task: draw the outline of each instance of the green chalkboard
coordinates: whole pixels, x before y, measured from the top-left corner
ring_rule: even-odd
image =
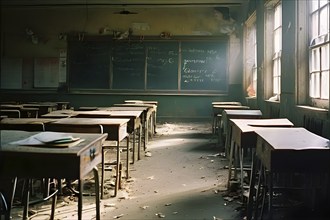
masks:
[[[178,57],[179,42],[163,42],[161,43],[157,42],[152,43],[148,43],[146,46],[147,50],[147,89],[151,89],[176,90],[178,89]]]
[[[144,89],[145,85],[145,61],[146,57],[145,53],[145,47],[143,43],[137,42],[113,42],[112,63],[112,71],[113,75],[112,88],[115,89]]]
[[[108,39],[96,40],[93,38],[82,41],[72,40],[68,42],[68,76],[70,88],[123,90],[144,91],[199,92],[207,92],[226,93],[228,90],[228,80],[227,41],[223,40],[175,40],[159,41],[155,40],[141,41],[123,41]]]
[[[69,84],[71,88],[87,88],[108,89],[110,84],[109,85],[110,77],[110,52],[111,44],[106,41],[68,41],[68,60]]]
[[[227,77],[227,45],[223,43],[215,42],[181,42],[181,90],[206,90],[227,91],[228,82]]]

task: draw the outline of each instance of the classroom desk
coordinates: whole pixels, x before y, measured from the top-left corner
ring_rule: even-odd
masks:
[[[116,184],[115,195],[118,190],[119,186],[120,166],[120,142],[125,139],[127,140],[126,153],[126,178],[129,179],[129,136],[127,132],[127,124],[129,120],[124,118],[119,119],[113,118],[64,118],[56,120],[56,121],[49,124],[59,125],[64,127],[74,125],[102,125],[103,129],[103,133],[108,133],[107,140],[116,142],[116,159],[117,163],[116,164]],[[104,158],[102,164],[102,174],[101,179],[102,183],[101,192],[101,198],[103,198],[104,192],[103,193],[104,177]],[[47,129],[47,125],[45,128]]]
[[[121,109],[123,111],[115,110],[106,110],[110,108],[105,107],[101,107],[97,110],[85,111],[59,110],[51,112],[42,116],[42,118],[54,118],[54,119],[74,117],[78,118],[128,118],[129,120],[127,128],[129,133],[133,135],[133,159],[135,156],[135,145],[136,131],[139,131],[138,135],[139,139],[138,144],[138,159],[140,159],[141,141],[142,143],[141,137],[142,137],[141,133],[142,131],[141,120],[143,119],[142,114],[143,116],[143,110],[133,110],[129,111]],[[144,149],[146,144],[144,140]],[[133,162],[136,160],[134,159]]]
[[[21,105],[25,108],[38,108],[39,110],[39,116],[49,113],[49,112],[57,110],[57,103],[51,102],[28,102],[30,103],[25,103]]]
[[[94,172],[96,199],[95,197],[96,211],[96,219],[100,219],[100,205],[98,176],[98,172],[96,167],[101,161],[102,144],[107,137],[107,134],[89,134],[67,133],[67,134],[84,139],[84,141],[75,146],[67,148],[59,148],[22,146],[10,144],[11,142],[21,140],[29,137],[40,132],[8,131],[1,131],[0,164],[0,174],[2,177],[13,178],[17,177],[24,178],[56,178],[61,179],[65,178],[70,179],[78,179],[79,185],[79,192],[83,192],[83,178],[93,170]],[[83,198],[82,193],[79,193],[78,202],[78,220],[82,219],[82,208],[83,204],[82,199]],[[26,195],[23,218],[23,219],[27,219],[28,204],[28,192]]]
[[[222,113],[223,132],[219,132],[219,139],[222,139],[223,136],[225,136],[225,153],[227,157],[229,151],[232,132],[231,127],[231,123],[229,123],[230,118],[231,119],[259,119],[262,117],[262,113],[260,110],[256,110],[244,109],[243,110],[239,109],[224,109]]]
[[[53,122],[57,119],[41,118],[6,118],[0,121],[0,130],[16,130],[35,131],[44,131],[44,124],[47,123]]]
[[[251,108],[247,106],[237,105],[212,105],[213,113],[212,134],[213,133],[214,135],[216,131],[216,127],[219,127],[220,131],[221,129],[221,121],[222,111],[226,109],[230,109],[234,110],[234,109],[238,110],[241,109],[241,110],[245,109],[249,109]]]
[[[238,106],[243,105],[239,102],[227,101],[214,101],[213,103],[212,101],[212,106],[215,105],[236,105]]]
[[[141,141],[142,135],[142,124],[141,120],[143,113],[143,111],[139,110],[136,110],[132,111],[110,111],[110,118],[128,118],[130,119],[128,123],[128,132],[133,134],[133,164],[135,160],[135,150],[136,135],[136,131],[138,131],[138,160],[142,159],[141,158],[141,145],[142,139]],[[144,142],[144,146],[146,145]]]
[[[250,184],[250,197],[257,196],[259,185],[255,193],[255,189],[256,174],[258,169],[260,181],[263,171],[267,170],[268,176],[266,183],[268,191],[268,205],[269,217],[272,218],[273,198],[273,174],[278,173],[299,173],[310,174],[321,173],[330,174],[330,165],[329,167],[330,155],[329,140],[310,132],[304,128],[269,128],[255,131],[257,135],[256,154],[256,160],[260,160],[260,166],[258,167],[254,163]],[[253,202],[250,202],[250,211]],[[313,182],[309,187],[313,188]],[[258,199],[256,202],[256,207],[258,204]]]
[[[136,103],[151,104],[156,106],[157,109],[158,107],[158,101],[148,100],[126,100],[123,102],[128,103]],[[154,133],[156,133],[157,116],[157,115],[156,111],[154,114],[154,124],[153,122],[154,128]]]
[[[239,164],[240,172],[240,185],[243,197],[244,193],[244,183],[243,179],[244,153],[247,149],[255,148],[256,144],[256,139],[257,135],[256,135],[255,131],[265,129],[272,127],[292,127],[294,126],[292,122],[285,118],[279,118],[275,119],[230,119],[229,123],[231,124],[232,132],[231,138],[229,158],[228,177],[228,181],[227,186],[230,187],[230,182],[232,178],[232,171],[233,173],[232,167],[234,164],[234,178],[237,178],[236,166]]]
[[[157,109],[157,105],[153,104],[137,103],[126,103],[122,104],[114,104],[114,106],[134,107],[146,107],[148,108],[146,118],[147,118],[146,125],[148,127],[148,131],[150,130],[151,132],[151,138],[156,132],[156,121]],[[149,132],[148,132],[147,139],[148,141],[148,138]]]
[[[139,134],[138,150],[138,159],[140,159],[141,139],[141,119],[143,111],[142,110],[126,111],[110,110],[112,111],[100,110],[95,110],[91,111],[75,111],[71,112],[71,117],[82,118],[128,118],[129,120],[127,127],[128,129],[127,128],[128,133],[132,134],[133,136],[133,164],[135,160],[135,140],[136,132],[134,131],[138,130]]]
[[[68,109],[64,109],[66,110],[56,110],[40,116],[42,117],[40,118],[65,118],[69,117],[73,114],[74,110]]]
[[[127,106],[119,105],[121,106],[103,107],[98,108],[99,110],[114,111],[130,111],[139,110],[143,111],[142,118],[143,129],[144,143],[144,149],[146,149],[146,145],[148,142],[148,135],[147,135],[149,132],[148,126],[152,110],[148,107],[144,106]]]
[[[4,112],[11,113],[7,110],[11,110],[13,114],[15,110],[16,113],[14,115],[12,114],[7,116],[25,118],[37,118],[39,114],[39,108],[34,107],[30,106],[24,106],[20,104],[2,104],[1,103],[0,108]],[[18,110],[19,112],[19,113],[17,112]]]
[[[57,110],[62,110],[69,109],[70,102],[64,101],[59,101],[55,102],[57,105]]]

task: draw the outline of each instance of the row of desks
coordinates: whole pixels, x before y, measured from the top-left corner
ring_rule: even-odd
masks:
[[[292,174],[299,173],[320,173],[330,175],[330,168],[329,164],[330,158],[329,140],[312,133],[305,129],[300,127],[294,127],[294,124],[285,118],[273,119],[261,119],[261,112],[250,110],[235,110],[223,108],[221,114],[223,123],[228,125],[223,126],[228,129],[226,136],[226,142],[231,144],[225,148],[230,150],[226,154],[229,160],[228,173],[228,187],[229,189],[231,180],[238,180],[237,173],[240,170],[240,177],[238,181],[242,194],[242,198],[247,197],[247,219],[257,219],[259,214],[258,211],[265,201],[260,199],[260,192],[263,191],[263,197],[268,196],[268,215],[272,219],[273,209],[273,192],[274,186],[273,182],[274,174],[283,173],[288,173]],[[249,171],[248,167],[252,169],[250,173],[247,188],[244,179],[244,170]],[[246,158],[250,160],[246,168]],[[251,154],[247,157],[247,153]],[[267,175],[267,179],[263,178]],[[264,192],[267,188],[268,192]]]
[[[257,219],[262,216],[264,204],[267,196],[268,200],[268,217],[271,219],[273,215],[273,201],[275,185],[273,181],[276,174],[286,173],[292,175],[298,173],[309,176],[324,175],[329,178],[330,172],[330,165],[329,167],[330,155],[329,140],[313,133],[301,127],[294,127],[294,124],[285,118],[271,119],[262,119],[262,113],[258,110],[249,110],[249,107],[243,106],[237,102],[212,102],[213,112],[213,134],[218,129],[218,135],[224,135],[226,138],[225,147],[225,154],[229,160],[228,173],[228,180],[227,187],[231,188],[231,180],[239,183],[242,199],[247,198],[247,219]],[[313,190],[316,187],[312,180],[307,180],[305,187]],[[248,170],[248,184],[244,180],[244,172]],[[329,181],[322,185],[329,188]],[[309,199],[315,202],[315,194],[313,199]],[[240,178],[237,174],[239,170]],[[261,213],[258,213],[261,207]]]
[[[79,134],[85,141],[78,145],[71,148],[55,149],[42,149],[34,147],[12,146],[8,144],[12,141],[31,135],[31,132],[13,131],[2,131],[1,146],[0,156],[1,160],[1,177],[7,177],[20,176],[29,178],[44,177],[53,177],[79,179],[79,184],[82,190],[82,180],[87,173],[94,170],[95,179],[98,178],[98,173],[95,169],[96,165],[100,163],[102,158],[100,149],[104,140],[114,140],[119,143],[126,135],[129,132],[133,132],[139,129],[139,142],[138,159],[140,159],[141,129],[143,126],[145,137],[148,137],[148,128],[155,134],[156,118],[156,108],[154,104],[148,104],[138,103],[139,104],[128,103],[124,104],[107,108],[100,108],[95,111],[76,111],[68,110],[52,111],[42,116],[42,118],[19,119],[5,118],[1,120],[1,129],[12,128],[11,126],[33,126],[42,125],[44,130],[47,130],[47,126],[61,125],[63,126],[73,124],[83,125],[98,124],[103,126],[104,134],[93,134],[91,137],[86,134]],[[82,219],[82,198],[80,195],[78,205],[78,218]],[[99,191],[97,191],[96,206],[97,215],[96,218],[100,219],[99,210]],[[39,157],[49,161],[40,167],[40,162]],[[68,167],[74,167],[67,172],[61,172]],[[24,169],[20,167],[22,160],[26,165]],[[129,158],[127,158],[126,170],[128,175],[128,162]],[[147,141],[145,139],[144,144],[145,150]],[[133,153],[133,163],[135,159],[135,154]],[[11,166],[14,164],[16,164],[12,170]],[[134,152],[135,140],[134,140],[133,152]],[[29,172],[23,170],[28,168]],[[28,160],[21,159],[26,157]],[[3,161],[2,158],[7,158]],[[96,183],[97,187],[100,184]]]

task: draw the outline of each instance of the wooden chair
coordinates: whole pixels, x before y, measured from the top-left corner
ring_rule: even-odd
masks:
[[[21,116],[20,110],[16,109],[0,109],[0,115],[3,116],[7,116],[9,118],[20,118]]]
[[[14,130],[31,131],[44,131],[44,124],[40,122],[38,123],[34,123],[28,124],[24,123],[20,124],[9,124],[1,123],[0,121],[0,130]]]
[[[17,178],[12,178],[14,179],[0,179],[0,218],[1,220],[3,215],[5,220],[9,220],[11,219],[11,215],[10,215],[14,197],[16,188]]]

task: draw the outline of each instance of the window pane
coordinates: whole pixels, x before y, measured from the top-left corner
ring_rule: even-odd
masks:
[[[329,99],[329,71],[324,71],[326,72],[322,72],[321,81],[322,82],[321,87],[321,98],[324,99]]]
[[[314,13],[312,16],[311,24],[311,28],[312,32],[311,33],[311,37],[312,39],[317,37],[319,36],[318,25],[318,13]]]
[[[329,54],[330,52],[330,44],[328,44],[321,47],[321,70],[329,70],[329,66],[330,58]]]
[[[330,7],[327,7],[323,8],[320,12],[320,31],[319,35],[323,35],[327,33],[328,33],[329,21],[328,8]]]
[[[311,60],[311,64],[310,69],[311,67],[311,72],[318,71],[320,70],[319,61],[320,63],[319,58],[319,48],[314,49],[312,51]]]
[[[278,27],[282,26],[282,18],[281,20],[282,16],[281,9],[281,4],[277,5],[279,6],[276,6],[274,14],[274,29],[278,28]]]
[[[282,47],[281,45],[282,43],[281,29],[277,29],[276,31],[275,29],[274,36],[274,51],[275,53],[280,51]]]
[[[327,4],[329,0],[320,0],[320,7],[321,7]]]
[[[319,3],[318,0],[311,0],[310,2],[309,0],[311,7],[311,11],[316,11],[314,10],[318,9],[319,5],[318,7]]]

